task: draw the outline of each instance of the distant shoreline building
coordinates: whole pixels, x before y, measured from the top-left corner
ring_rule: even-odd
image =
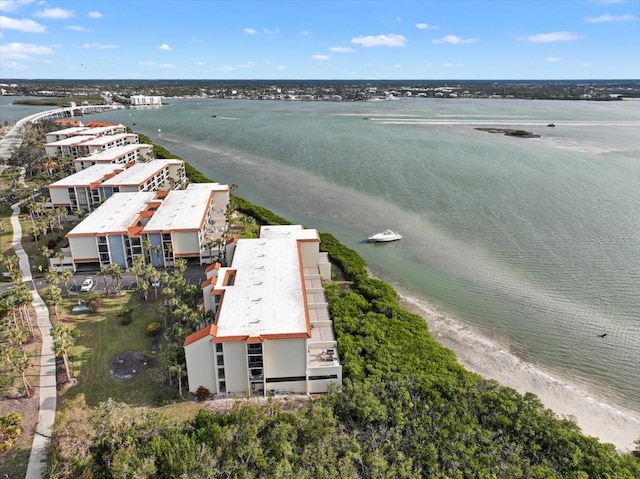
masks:
[[[162,106],[162,97],[160,96],[133,95],[131,94],[130,101],[131,106]]]

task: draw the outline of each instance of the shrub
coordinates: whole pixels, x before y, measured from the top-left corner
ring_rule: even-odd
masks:
[[[7,415],[0,417],[0,453],[10,449],[15,444],[15,440],[23,433],[20,425],[22,421],[22,416],[14,412],[12,412]]]
[[[203,386],[199,386],[195,394],[197,402],[198,401],[204,401],[208,399],[211,395],[210,390],[207,388]]]
[[[94,313],[98,313],[100,310],[101,301],[100,297],[96,297],[96,298],[89,301],[89,308],[90,312]]]
[[[162,327],[162,325],[158,322],[153,321],[155,322],[150,322],[147,327],[147,334],[152,337],[157,336],[161,333]]]

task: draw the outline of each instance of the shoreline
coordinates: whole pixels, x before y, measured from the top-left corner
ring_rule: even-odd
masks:
[[[640,413],[628,409],[598,397],[563,379],[559,378],[535,365],[523,361],[496,342],[486,337],[461,321],[448,317],[442,312],[421,300],[400,294],[400,306],[422,317],[428,324],[430,333],[439,343],[453,352],[460,364],[469,371],[513,389],[522,394],[530,392],[536,395],[546,408],[551,409],[559,418],[573,418],[585,435],[596,437],[600,442],[613,444],[619,452],[628,453],[635,449],[634,441],[640,438]]]

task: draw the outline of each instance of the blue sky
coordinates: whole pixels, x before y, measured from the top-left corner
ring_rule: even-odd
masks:
[[[137,0],[79,1],[0,0],[0,78],[53,79],[640,79],[640,0],[606,0],[402,1],[295,1]]]

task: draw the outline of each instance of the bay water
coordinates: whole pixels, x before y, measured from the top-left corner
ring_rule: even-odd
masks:
[[[296,222],[331,233],[365,258],[373,275],[393,284],[402,295],[432,306],[446,316],[477,331],[533,367],[538,367],[618,405],[640,412],[640,101],[601,102],[407,98],[394,101],[355,103],[189,99],[168,99],[168,107],[116,111],[84,118],[122,122],[181,157],[214,181],[238,185],[238,195]],[[404,235],[402,241],[386,244],[367,244],[366,237],[390,227]],[[482,127],[521,129],[542,135],[538,138],[519,138],[476,130]]]

